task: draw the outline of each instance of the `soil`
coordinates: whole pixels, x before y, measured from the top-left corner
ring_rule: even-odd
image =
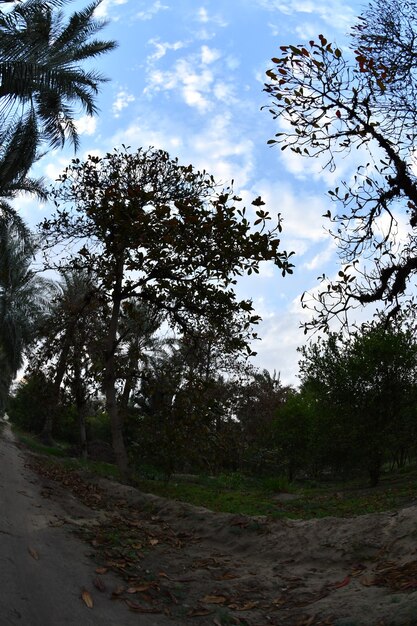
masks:
[[[28,455],[27,460],[43,499],[51,501],[59,510],[56,518],[73,542],[74,534],[88,546],[91,577],[87,589],[94,601],[98,598],[125,611],[126,618],[114,624],[129,624],[133,614],[137,624],[214,625],[238,624],[252,626],[408,626],[417,625],[417,506],[410,506],[398,511],[347,518],[328,518],[305,521],[276,520],[216,513],[205,509],[143,493],[129,486],[52,466],[37,455]],[[89,620],[93,619],[95,607],[89,612]]]

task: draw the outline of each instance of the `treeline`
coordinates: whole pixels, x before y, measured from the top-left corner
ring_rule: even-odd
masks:
[[[122,326],[125,330],[118,357],[118,404],[123,416],[129,460],[136,470],[169,476],[177,472],[214,474],[219,472],[236,471],[252,475],[286,476],[290,482],[296,479],[345,479],[360,475],[376,486],[384,468],[399,469],[415,460],[417,452],[417,343],[413,330],[387,324],[383,319],[368,325],[344,338],[334,334],[301,349],[300,390],[282,386],[278,376],[249,367],[244,361],[226,357],[218,342],[212,335],[184,336],[179,340],[161,338],[162,317],[147,307],[139,307],[129,301],[124,308]],[[52,354],[53,343],[46,337],[37,347],[31,373],[19,385],[9,408],[12,419],[23,428],[40,433],[45,427],[46,416],[53,414],[52,435],[71,442],[76,453],[97,455],[97,445],[108,459],[111,440],[111,429],[104,398],[100,393],[101,375],[96,358],[100,334],[88,334],[79,327],[77,331],[91,338],[90,342],[73,342],[57,396],[56,374],[62,350]],[[90,313],[96,325],[100,318],[94,305],[90,303]]]

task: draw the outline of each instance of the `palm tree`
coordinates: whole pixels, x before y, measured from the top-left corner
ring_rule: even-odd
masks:
[[[45,142],[51,147],[62,147],[68,138],[77,149],[79,140],[74,119],[77,109],[92,115],[97,112],[95,101],[99,84],[107,80],[95,70],[86,70],[81,67],[82,63],[114,49],[117,44],[113,41],[104,41],[93,38],[104,26],[105,22],[94,17],[94,11],[102,0],[95,0],[84,9],[73,13],[67,20],[57,7],[64,4],[65,0],[28,0],[24,3],[15,5],[10,12],[0,12],[0,173],[0,191],[4,184],[24,178],[37,157],[39,144]]]
[[[34,337],[36,326],[42,314],[47,308],[51,293],[51,283],[35,274],[30,266],[33,258],[33,247],[28,244],[28,238],[22,239],[17,228],[13,222],[3,219],[0,223],[0,380],[0,412],[4,406],[11,384],[18,370],[23,364],[24,350]]]

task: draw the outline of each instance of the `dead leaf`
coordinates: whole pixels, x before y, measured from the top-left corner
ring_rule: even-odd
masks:
[[[251,610],[255,608],[259,605],[259,602],[255,601],[248,601],[242,604],[237,603],[229,604],[228,603],[228,608],[238,611],[246,611]]]
[[[99,591],[103,592],[106,590],[106,586],[103,580],[98,576],[93,580],[94,587],[95,586]]]
[[[209,604],[225,604],[227,601],[227,597],[222,595],[206,595],[202,600],[202,602]]]
[[[201,607],[201,608],[192,609],[191,611],[187,613],[188,618],[189,617],[193,617],[206,616],[211,614],[212,612],[211,610],[205,609]]]
[[[30,555],[31,555],[33,559],[38,560],[39,560],[39,555],[37,551],[34,548],[28,547],[28,551]]]
[[[156,608],[148,608],[141,605],[128,599],[125,599],[125,602],[129,609],[136,612],[145,613],[159,613],[163,612],[160,609]]]
[[[339,582],[332,584],[331,586],[336,589],[344,587],[350,583],[350,578],[348,575],[346,578]]]
[[[159,540],[157,539],[150,539],[149,541],[150,545],[155,546],[159,543]]]
[[[232,572],[226,572],[224,573],[218,577],[216,577],[216,580],[231,580],[235,579],[240,578],[240,575],[237,574]]]
[[[298,622],[297,620],[296,626],[312,626],[315,621],[315,617],[314,616],[310,616],[307,615],[303,616],[302,616]]]
[[[93,601],[91,594],[85,589],[83,589],[81,595],[81,597],[86,606],[90,609],[92,609],[94,604]]]
[[[127,593],[132,594],[139,592],[143,592],[147,591],[152,588],[158,587],[158,585],[153,581],[129,587],[126,591]]]
[[[374,579],[369,576],[364,576],[360,578],[360,583],[365,586],[369,587],[374,585]]]
[[[95,570],[96,573],[100,575],[106,574],[108,572],[108,568],[104,567],[97,567]]]

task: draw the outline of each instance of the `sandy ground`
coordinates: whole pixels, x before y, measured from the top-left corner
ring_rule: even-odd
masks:
[[[362,626],[417,625],[417,507],[413,506],[394,512],[361,516],[349,519],[331,518],[307,521],[279,521],[222,514],[142,493],[135,489],[104,480],[47,469],[36,457],[29,457],[24,470],[22,452],[16,449],[6,431],[6,438],[0,443],[2,516],[0,520],[2,569],[0,584],[1,624],[6,626],[20,624],[42,626],[68,624],[127,625],[205,625]],[[95,606],[89,610],[81,598],[82,588],[89,592]],[[20,508],[11,516],[18,500]],[[73,533],[83,537],[84,545]]]

